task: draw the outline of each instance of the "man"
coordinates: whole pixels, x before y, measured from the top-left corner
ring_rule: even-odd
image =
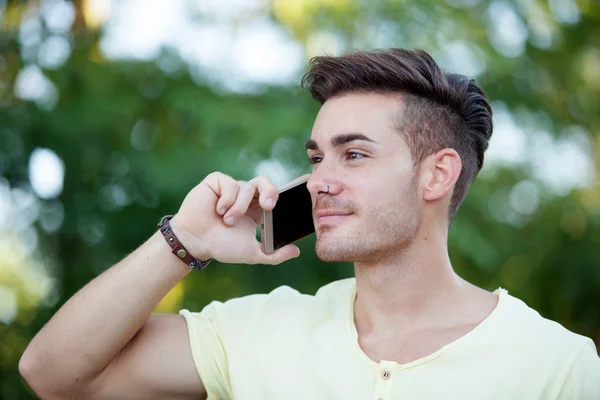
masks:
[[[34,338],[21,359],[20,370],[33,389],[44,399],[403,399],[600,399],[600,362],[593,342],[545,319],[501,288],[491,293],[467,283],[453,271],[446,248],[449,225],[483,163],[483,156],[492,132],[491,108],[481,89],[463,75],[443,73],[426,52],[394,49],[380,52],[358,52],[340,57],[316,57],[302,82],[322,105],[306,148],[314,166],[308,184],[313,203],[317,254],[324,261],[354,261],[356,278],[334,282],[321,288],[315,296],[302,295],[286,286],[265,295],[252,295],[223,303],[213,302],[198,314],[183,310],[177,315],[150,315],[161,299],[190,270],[170,249],[188,262],[216,259],[222,262],[275,264],[300,255],[295,245],[290,245],[265,256],[254,236],[261,209],[272,209],[278,197],[277,188],[263,176],[246,183],[216,172],[208,176],[186,196],[176,216],[132,254],[88,284],[68,301]]]

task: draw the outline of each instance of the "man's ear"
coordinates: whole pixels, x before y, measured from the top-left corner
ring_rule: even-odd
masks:
[[[425,183],[423,199],[427,201],[435,201],[451,193],[460,175],[462,167],[462,163],[460,157],[454,149],[445,148],[429,156],[423,166],[427,169],[427,180]]]

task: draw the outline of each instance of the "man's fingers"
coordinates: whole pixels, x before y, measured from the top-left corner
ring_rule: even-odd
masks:
[[[224,216],[224,222],[229,225],[235,224],[248,210],[248,208],[255,195],[255,187],[249,183],[240,181],[236,199]]]
[[[217,189],[213,189],[219,197],[216,206],[216,210],[219,215],[224,215],[227,211],[235,202],[240,186],[238,182],[232,178],[226,175],[222,174],[217,177]]]
[[[249,183],[255,187],[258,192],[259,196],[259,203],[260,207],[267,210],[271,210],[274,206],[279,196],[279,192],[277,188],[271,181],[268,177],[260,176],[251,180]]]
[[[298,257],[300,255],[300,251],[298,247],[292,244],[289,244],[285,246],[268,255],[266,254],[259,248],[252,263],[257,264],[263,264],[274,265],[279,264],[290,259]]]

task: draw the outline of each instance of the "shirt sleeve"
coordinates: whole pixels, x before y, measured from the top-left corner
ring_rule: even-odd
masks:
[[[178,312],[186,319],[191,351],[198,373],[207,393],[207,399],[227,399],[231,398],[231,389],[228,371],[228,365],[227,354],[223,342],[217,314],[219,308],[224,304],[217,302],[213,302],[207,306],[200,312],[191,312],[185,309]]]
[[[258,294],[246,296],[229,300],[224,303],[215,301],[206,306],[201,312],[193,312],[183,309],[178,313],[186,319],[191,350],[194,362],[201,380],[207,392],[207,400],[224,400],[233,398],[233,390],[230,375],[230,364],[240,352],[241,340],[244,336],[244,332],[261,317],[268,301],[278,289],[270,294]]]
[[[559,399],[563,400],[572,399],[600,399],[600,360],[594,344],[591,340],[588,340],[584,346],[580,350],[574,361],[561,392]]]

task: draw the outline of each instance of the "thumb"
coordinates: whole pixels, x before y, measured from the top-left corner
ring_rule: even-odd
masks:
[[[298,247],[291,244],[289,244],[277,250],[271,254],[266,254],[259,248],[257,251],[254,263],[259,264],[265,264],[274,265],[279,264],[290,259],[298,257],[300,255],[300,251]]]

